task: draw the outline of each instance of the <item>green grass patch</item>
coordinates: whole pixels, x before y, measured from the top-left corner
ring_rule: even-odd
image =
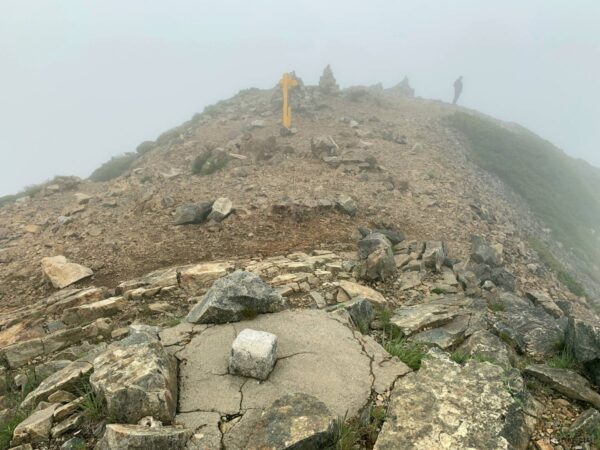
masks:
[[[86,384],[78,395],[83,396],[83,401],[81,405],[81,408],[86,418],[92,422],[99,422],[107,418],[107,405],[105,400],[94,392],[89,385]]]
[[[467,138],[471,157],[482,168],[495,174],[526,200],[537,217],[551,229],[554,237],[574,253],[576,257],[582,260],[581,269],[586,270],[593,277],[600,278],[597,267],[592,269],[600,260],[600,243],[596,235],[600,221],[600,170],[581,160],[571,158],[547,141],[520,127],[514,126],[510,129],[491,120],[460,112],[448,117],[448,123]],[[561,276],[569,282],[569,277]]]
[[[581,284],[569,273],[568,273],[564,267],[554,256],[547,247],[540,241],[531,237],[528,240],[529,245],[538,255],[541,261],[551,270],[555,273],[559,281],[565,285],[572,293],[578,296],[583,296],[587,295],[585,290]]]
[[[462,365],[462,364],[466,363],[470,358],[471,360],[471,355],[467,352],[463,350],[459,349],[457,349],[450,354],[450,359],[455,362]]]
[[[492,300],[487,303],[488,308],[492,311],[495,312],[500,312],[505,311],[505,305],[501,302]]]
[[[397,338],[387,342],[384,347],[392,356],[396,356],[407,365],[414,370],[418,370],[420,368],[422,360],[426,357],[426,345],[406,340],[405,338]]]
[[[6,422],[0,424],[0,450],[5,450],[10,448],[10,443],[16,426],[24,420],[31,414],[31,410],[19,408],[21,403],[29,393],[33,391],[40,383],[42,379],[35,376],[35,372],[31,370],[25,373],[27,377],[25,384],[19,388],[13,385],[9,385],[5,397],[8,407],[13,413]]]
[[[547,362],[548,366],[557,368],[577,370],[580,367],[574,355],[572,350],[568,344],[564,335],[556,342],[555,346],[556,354],[551,357]]]
[[[113,157],[109,160],[93,171],[89,178],[93,181],[98,182],[106,182],[124,174],[128,170],[139,155],[135,153],[127,153],[122,155]]]
[[[357,418],[353,418],[348,420],[346,416],[338,418],[335,422],[332,436],[330,442],[325,448],[328,450],[356,450],[373,448],[386,415],[386,409],[382,406],[371,406],[369,417],[367,423],[363,423]]]

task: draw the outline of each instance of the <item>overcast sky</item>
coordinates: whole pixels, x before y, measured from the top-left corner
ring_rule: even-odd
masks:
[[[59,174],[87,175],[112,155],[134,150],[137,144],[185,121],[208,105],[248,87],[272,88],[284,71],[293,70],[307,83],[315,84],[325,64],[330,63],[341,86],[382,82],[387,88],[408,75],[418,96],[450,101],[454,79],[463,74],[465,87],[461,103],[502,119],[518,122],[572,154],[600,167],[600,0],[425,0],[417,1],[383,0],[221,1],[147,0],[0,0],[0,196]]]

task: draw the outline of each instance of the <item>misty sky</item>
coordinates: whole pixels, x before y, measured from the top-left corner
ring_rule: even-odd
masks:
[[[325,64],[330,63],[341,86],[382,82],[387,88],[408,75],[418,96],[451,101],[453,80],[463,74],[466,86],[460,103],[502,119],[521,123],[570,153],[600,167],[600,0],[494,0],[414,1],[386,0],[234,1],[68,0],[0,0],[0,195],[16,192],[23,187],[62,174],[86,175],[112,155],[134,150],[137,145],[186,120],[206,106],[248,87],[272,88],[284,71],[294,70],[306,83],[315,84]]]

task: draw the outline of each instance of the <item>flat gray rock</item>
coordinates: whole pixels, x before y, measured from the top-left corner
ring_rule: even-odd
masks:
[[[294,310],[258,316],[254,320],[208,327],[197,335],[176,355],[180,360],[180,415],[200,411],[217,413],[222,416],[242,414],[243,421],[246,414],[264,412],[277,400],[289,393],[299,393],[314,397],[325,405],[334,416],[354,416],[368,403],[372,390],[381,393],[389,389],[398,378],[411,370],[406,365],[391,356],[370,338],[352,329],[347,322],[317,310]],[[236,335],[246,328],[269,332],[278,336],[278,360],[268,379],[262,382],[228,374],[229,352]],[[248,439],[246,435],[235,436],[242,428],[235,426],[226,433],[225,439]]]

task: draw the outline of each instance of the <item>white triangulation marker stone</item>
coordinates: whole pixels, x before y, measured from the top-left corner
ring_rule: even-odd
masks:
[[[229,373],[254,378],[261,380],[266,380],[273,369],[277,358],[277,336],[271,333],[249,329],[244,329],[236,338],[233,343],[229,360]]]

